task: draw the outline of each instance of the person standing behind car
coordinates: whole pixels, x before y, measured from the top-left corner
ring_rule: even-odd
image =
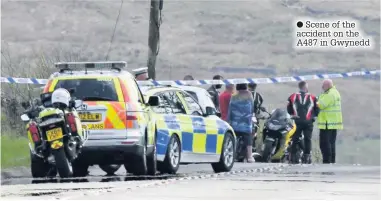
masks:
[[[262,106],[263,102],[263,98],[260,93],[259,94],[256,90],[257,84],[255,83],[250,83],[248,84],[249,90],[252,93],[254,101],[254,110],[255,114],[259,114],[259,108]]]
[[[302,158],[302,162],[309,164],[311,163],[311,144],[313,128],[313,123],[316,119],[318,115],[319,111],[316,97],[312,94],[308,93],[308,85],[305,81],[301,81],[298,85],[299,89],[299,92],[291,94],[288,100],[287,110],[290,115],[298,116],[295,120],[296,125],[296,129],[295,133],[293,137],[293,141],[297,141],[300,136],[304,133],[304,151],[303,149],[304,154]],[[291,157],[297,152],[296,148],[296,144],[295,142],[291,148]],[[297,161],[292,161],[293,163],[297,163]]]
[[[225,91],[219,95],[219,99],[220,109],[219,107],[221,114],[221,119],[225,121],[227,120],[227,115],[230,102],[230,100],[234,90],[234,86],[233,84],[229,84],[225,86]]]
[[[215,84],[217,85],[213,85],[207,90],[210,95],[212,96],[212,100],[214,104],[216,109],[219,110],[219,91],[216,89],[219,89],[223,86],[220,84]],[[213,78],[213,80],[222,80],[223,78],[223,77],[219,75],[215,75]]]
[[[237,92],[232,95],[228,108],[227,121],[232,127],[234,131],[237,136],[243,136],[244,141],[244,145],[247,149],[246,154],[246,161],[250,163],[256,162],[252,156],[252,132],[253,124],[252,126],[253,108],[253,98],[251,93],[247,89],[247,84],[243,83],[244,84],[237,84],[236,87]]]

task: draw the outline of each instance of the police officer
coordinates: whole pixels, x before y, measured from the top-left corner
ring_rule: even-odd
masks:
[[[217,110],[219,110],[219,91],[216,89],[220,89],[222,86],[221,84],[215,84],[217,85],[213,85],[207,90],[208,92],[212,97],[213,102]],[[223,78],[223,77],[219,75],[215,75],[213,78],[213,80],[222,80]]]
[[[144,67],[140,68],[132,70],[135,76],[135,79],[139,81],[142,81],[149,80],[148,75],[148,67]]]
[[[323,163],[335,163],[336,149],[336,142],[337,130],[343,130],[343,125],[341,107],[341,97],[339,92],[333,84],[332,80],[327,79],[323,81],[322,88],[324,92],[320,95],[318,99],[318,103],[320,110],[318,117],[318,127],[320,130],[320,134],[319,139],[321,152],[323,157]]]
[[[317,101],[316,97],[312,94],[308,93],[308,85],[304,80],[298,83],[299,92],[291,94],[288,100],[287,111],[290,115],[297,116],[295,120],[296,125],[296,129],[295,133],[293,137],[293,144],[291,148],[291,163],[297,163],[295,155],[297,151],[296,146],[299,143],[301,143],[303,150],[304,155],[301,162],[311,164],[311,144],[313,128],[313,124],[319,112]],[[304,138],[303,142],[298,142],[303,132]]]

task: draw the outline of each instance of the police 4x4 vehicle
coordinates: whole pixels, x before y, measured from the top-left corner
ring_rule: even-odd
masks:
[[[147,105],[156,106],[158,103],[158,97],[151,97],[146,104],[134,78],[131,74],[123,69],[127,66],[126,62],[121,61],[111,62],[78,62],[56,63],[55,65],[60,71],[52,74],[44,88],[44,92],[53,92],[56,88],[75,89],[72,96],[83,101],[83,106],[77,109],[84,128],[88,129],[88,140],[83,146],[82,152],[79,156],[76,166],[82,168],[83,176],[87,173],[88,167],[92,165],[109,166],[112,164],[125,164],[129,166],[130,172],[137,175],[152,174],[156,174],[155,123],[150,115],[150,107]]]

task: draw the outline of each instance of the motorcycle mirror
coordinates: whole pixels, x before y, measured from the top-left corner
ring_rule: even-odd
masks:
[[[29,119],[29,118],[27,114],[23,114],[22,116],[21,114],[21,120],[25,122],[30,120]]]
[[[36,106],[41,106],[42,105],[42,101],[39,99],[37,98],[33,100],[33,104]]]
[[[21,105],[25,110],[30,106],[29,102],[22,102]]]
[[[82,106],[83,105],[83,101],[81,100],[75,100],[75,108],[78,108]]]

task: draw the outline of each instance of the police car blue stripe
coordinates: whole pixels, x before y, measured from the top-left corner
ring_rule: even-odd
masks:
[[[206,152],[209,153],[216,153],[217,147],[217,135],[207,135],[206,138]]]
[[[193,134],[188,132],[182,132],[181,135],[182,141],[181,139],[182,143],[182,150],[185,151],[193,151]]]
[[[156,150],[158,155],[165,155],[166,153],[167,147],[169,140],[169,134],[168,130],[164,129],[159,129],[157,130],[156,143]]]

